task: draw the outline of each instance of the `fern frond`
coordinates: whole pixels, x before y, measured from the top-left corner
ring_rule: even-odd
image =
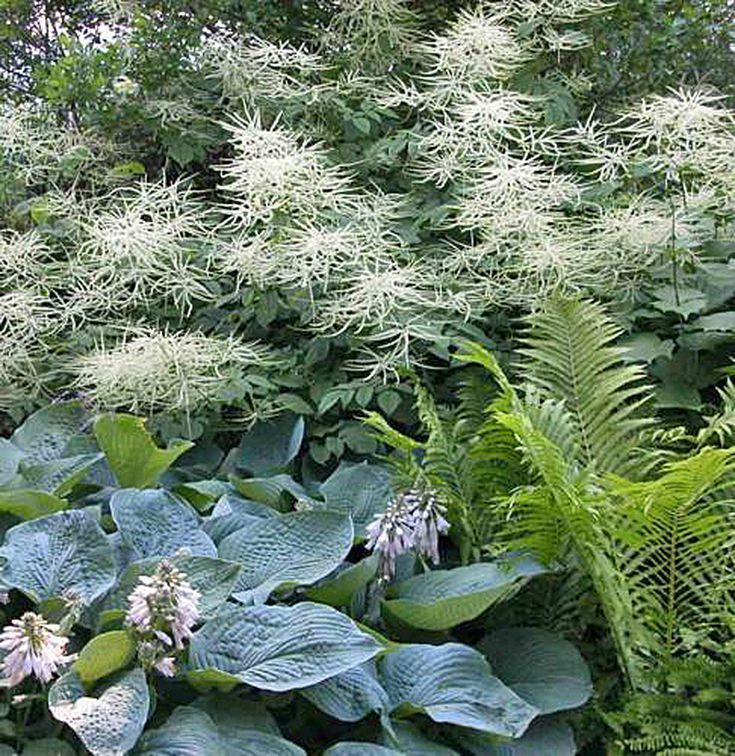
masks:
[[[625,350],[612,344],[622,332],[599,304],[586,300],[553,296],[542,310],[528,317],[529,331],[525,338],[522,353],[525,357],[523,371],[527,380],[539,388],[545,397],[563,401],[574,422],[579,440],[579,460],[585,466],[599,470],[620,472],[625,469],[629,454],[641,430],[652,421],[638,412],[649,398],[648,388],[642,382],[643,372],[640,367],[622,364],[621,358]]]
[[[719,411],[713,415],[706,417],[706,425],[698,431],[696,438],[697,446],[701,448],[706,445],[716,444],[723,447],[729,445],[735,436],[735,386],[729,379],[725,386],[717,389],[721,404]]]

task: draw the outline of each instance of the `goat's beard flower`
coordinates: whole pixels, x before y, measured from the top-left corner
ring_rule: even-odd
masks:
[[[129,609],[126,616],[127,622],[141,634],[153,636],[168,647],[174,646],[178,650],[183,649],[183,642],[193,634],[191,629],[200,617],[198,605],[202,595],[189,584],[184,573],[177,569],[168,560],[162,560],[152,576],[143,575],[139,577],[138,585],[129,596]]]
[[[59,625],[48,622],[44,617],[33,612],[25,612],[20,619],[14,620],[0,632],[0,648],[9,652],[2,661],[3,672],[8,677],[10,686],[15,686],[28,676],[33,675],[43,683],[48,683],[57,672],[59,667],[71,661],[74,657],[65,654],[68,638],[61,633]]]

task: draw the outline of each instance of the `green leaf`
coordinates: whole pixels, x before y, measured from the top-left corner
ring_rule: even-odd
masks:
[[[65,741],[52,738],[42,738],[27,742],[23,749],[23,756],[76,756],[74,749]],[[11,750],[10,753],[14,756],[16,752]],[[0,756],[2,756],[3,751],[0,751]]]
[[[402,754],[406,756],[458,756],[457,752],[447,747],[430,740],[415,724],[409,721],[404,720],[391,722],[392,735]],[[385,743],[385,737],[381,738]]]
[[[13,515],[24,520],[30,520],[58,512],[67,508],[69,504],[66,500],[52,494],[41,491],[22,489],[13,489],[11,490],[0,490],[0,511]]]
[[[162,474],[185,452],[194,445],[190,441],[174,441],[167,449],[159,449],[146,429],[145,419],[123,414],[108,414],[97,418],[94,427],[94,434],[120,486],[126,488],[146,488],[154,486]]]
[[[131,633],[125,630],[117,630],[101,634],[91,639],[83,648],[73,666],[85,688],[88,688],[99,680],[128,666],[135,659],[136,649],[136,639]]]
[[[371,661],[346,671],[308,688],[304,688],[301,692],[312,704],[329,715],[341,721],[356,722],[373,712],[387,712],[390,707],[388,696],[375,675],[375,664]]]
[[[392,708],[397,714],[424,713],[436,722],[467,727],[507,737],[520,737],[538,713],[536,709],[518,696],[493,675],[487,662],[480,653],[469,647],[454,642],[436,646],[418,644],[404,646],[384,656],[381,661],[381,680],[390,698]]]
[[[6,439],[0,439],[0,486],[5,485],[13,479],[24,456],[23,452],[15,445]]]
[[[412,577],[389,587],[382,607],[388,614],[411,626],[427,630],[444,630],[473,619],[495,604],[512,596],[533,577],[547,572],[537,561],[528,558],[505,563],[480,563],[448,570],[436,570]]]
[[[243,479],[233,475],[229,476],[230,481],[239,494],[248,499],[263,503],[278,510],[282,502],[282,493],[287,492],[297,499],[311,500],[303,487],[286,474],[280,474],[267,478],[255,478]]]
[[[236,676],[242,682],[257,688],[274,691],[286,691],[310,686],[346,671],[374,657],[382,648],[372,637],[360,631],[348,617],[326,606],[305,602],[290,607],[263,605],[225,610],[195,633],[190,643],[190,663],[193,668],[220,670]]]
[[[138,558],[171,556],[183,548],[193,554],[203,556],[216,556],[217,550],[210,537],[199,528],[199,521],[195,512],[190,506],[166,491],[157,489],[142,490],[124,489],[115,492],[110,500],[110,508],[124,544],[132,549]]]
[[[132,749],[144,728],[148,715],[150,703],[148,687],[145,674],[140,668],[117,676],[102,686],[94,696],[87,696],[81,680],[76,672],[72,671],[57,680],[50,688],[48,702],[50,712],[57,720],[66,724],[72,729],[93,756],[110,756],[114,754],[123,754]]]
[[[625,348],[626,352],[620,356],[626,362],[640,362],[651,363],[656,359],[660,357],[671,357],[674,347],[674,343],[671,339],[663,340],[655,333],[637,333],[619,341],[619,345]]]
[[[686,319],[691,315],[702,311],[707,305],[707,296],[700,290],[688,287],[675,287],[668,285],[657,288],[653,293],[654,297],[652,306],[662,312],[672,312],[680,315]]]
[[[324,751],[323,756],[403,756],[403,752],[372,743],[355,741],[345,741],[334,745]]]
[[[27,466],[21,463],[20,468],[23,478],[28,484],[28,488],[49,492],[59,496],[64,496],[70,492],[76,484],[83,480],[90,468],[104,457],[102,453],[95,454],[83,454],[46,461]]]
[[[224,539],[220,544],[219,553],[222,558],[242,564],[244,569],[237,586],[239,591],[248,592],[256,602],[266,600],[272,591],[280,587],[311,584],[331,573],[344,559],[351,549],[353,540],[353,528],[349,517],[334,512],[318,511],[293,512],[276,518],[259,518]]]
[[[229,494],[225,494],[217,502],[210,516],[202,524],[203,530],[212,538],[215,543],[220,543],[224,538],[258,519],[273,517],[278,517],[278,513],[270,507],[261,503],[245,499]]]
[[[572,730],[569,725],[563,722],[542,719],[531,724],[528,730],[518,739],[501,743],[495,737],[469,731],[463,732],[461,736],[461,744],[474,756],[574,756],[577,752]]]
[[[520,696],[544,714],[580,707],[590,698],[593,689],[589,670],[585,662],[573,644],[541,628],[508,628],[493,632],[480,642],[479,649],[484,652],[497,676]]]
[[[115,572],[112,549],[97,520],[98,514],[93,508],[58,513],[17,525],[7,532],[0,554],[6,561],[0,573],[0,580],[8,586],[19,589],[36,602],[62,596],[66,593],[75,594],[87,605],[108,590],[114,584]]]
[[[375,576],[379,561],[377,555],[372,555],[355,564],[351,564],[333,574],[306,590],[306,595],[312,600],[335,607],[349,606],[352,597],[356,592],[368,584]]]
[[[403,400],[400,393],[391,389],[387,389],[380,392],[377,397],[377,402],[379,407],[386,415],[391,416],[398,408]]]
[[[341,465],[320,487],[328,509],[348,514],[353,518],[356,537],[365,537],[365,527],[384,509],[392,495],[389,472],[383,468],[365,462],[357,465]]]
[[[34,413],[16,430],[11,438],[11,442],[21,450],[27,463],[40,462],[58,459],[65,456],[65,451],[70,441],[82,433],[88,419],[88,414],[79,401],[52,404]]]
[[[304,418],[286,412],[274,420],[258,423],[247,433],[242,438],[236,452],[235,461],[238,467],[245,469],[257,476],[264,476],[280,470],[296,457],[304,437]]]

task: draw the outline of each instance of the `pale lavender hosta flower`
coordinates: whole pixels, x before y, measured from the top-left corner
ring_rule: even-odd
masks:
[[[2,659],[2,668],[11,686],[15,686],[31,674],[43,683],[48,683],[57,672],[60,667],[73,660],[74,656],[65,654],[69,638],[61,633],[59,625],[49,622],[41,615],[31,612],[26,612],[18,619],[5,626],[0,634],[0,647],[9,653]]]
[[[198,607],[201,594],[190,585],[184,573],[177,569],[168,560],[163,560],[158,566],[153,574],[140,576],[138,585],[128,597],[129,607],[127,614],[127,622],[141,633],[153,635],[167,646],[173,646],[178,650],[183,649],[183,642],[192,635],[192,628],[200,616]]]
[[[162,675],[166,677],[174,677],[176,672],[175,659],[167,656],[160,659],[154,665],[154,669]]]
[[[395,561],[398,556],[410,550],[414,545],[414,520],[411,508],[410,492],[392,499],[383,513],[367,526],[368,539],[365,547],[380,555],[380,565],[381,579],[389,580],[395,575]]]
[[[415,547],[419,553],[426,556],[435,564],[439,563],[438,539],[440,534],[446,534],[450,526],[445,518],[446,508],[438,502],[433,493],[427,492],[418,496],[418,500],[413,509],[413,513],[415,525]]]

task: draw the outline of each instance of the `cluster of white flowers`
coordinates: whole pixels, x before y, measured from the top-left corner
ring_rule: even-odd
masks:
[[[420,555],[426,556],[435,564],[439,564],[439,535],[447,533],[450,526],[444,516],[446,512],[445,507],[439,503],[432,492],[412,489],[391,500],[383,513],[375,518],[367,527],[368,539],[365,547],[380,555],[380,574],[383,581],[389,580],[395,575],[396,557],[415,549]]]
[[[0,649],[6,652],[1,662],[3,671],[10,686],[15,686],[31,675],[43,683],[47,683],[58,673],[59,669],[73,660],[74,656],[65,654],[69,639],[62,633],[59,625],[47,621],[42,615],[32,612],[26,612],[18,619],[12,620],[10,624],[5,626],[0,634]]]
[[[200,618],[199,603],[202,595],[191,586],[183,572],[179,570],[168,560],[161,560],[152,575],[140,575],[137,585],[128,598],[129,606],[126,616],[127,623],[140,635],[139,655],[145,666],[154,668],[166,677],[175,674],[175,660],[173,654],[184,649],[184,643],[192,634],[192,628]]]

